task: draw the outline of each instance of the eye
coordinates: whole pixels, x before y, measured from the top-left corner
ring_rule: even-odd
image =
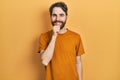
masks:
[[[63,15],[65,14],[60,14],[61,17],[65,16]]]
[[[58,16],[56,14],[52,14],[52,17]]]

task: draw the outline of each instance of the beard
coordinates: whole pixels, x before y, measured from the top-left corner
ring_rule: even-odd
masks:
[[[66,23],[66,20],[65,22],[61,21],[56,21],[58,20],[54,21],[51,22],[53,26],[55,26],[57,22],[61,23],[60,28],[60,30],[63,29]]]

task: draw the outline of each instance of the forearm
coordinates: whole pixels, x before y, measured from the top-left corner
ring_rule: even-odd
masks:
[[[78,76],[79,80],[82,80],[82,63],[80,57],[78,57],[77,60],[76,64]]]
[[[42,53],[41,54],[42,63],[46,66],[51,60],[53,56],[55,45],[56,37],[58,37],[53,35],[49,44],[44,52]]]

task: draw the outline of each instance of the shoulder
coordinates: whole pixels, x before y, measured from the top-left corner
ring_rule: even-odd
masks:
[[[80,34],[79,34],[76,32],[69,30],[69,34],[75,38],[80,38]]]
[[[51,39],[52,33],[54,31],[51,30],[40,34],[39,38],[40,40],[49,41]]]
[[[52,30],[49,30],[49,31],[41,33],[40,37],[50,37],[52,34]]]

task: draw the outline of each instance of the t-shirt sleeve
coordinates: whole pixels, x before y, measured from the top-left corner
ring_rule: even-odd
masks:
[[[80,35],[77,41],[77,46],[76,50],[77,48],[76,52],[76,56],[79,56],[85,53],[84,50],[82,41]]]
[[[39,53],[41,50],[45,50],[47,45],[47,41],[45,35],[43,34],[41,34],[39,40]]]

